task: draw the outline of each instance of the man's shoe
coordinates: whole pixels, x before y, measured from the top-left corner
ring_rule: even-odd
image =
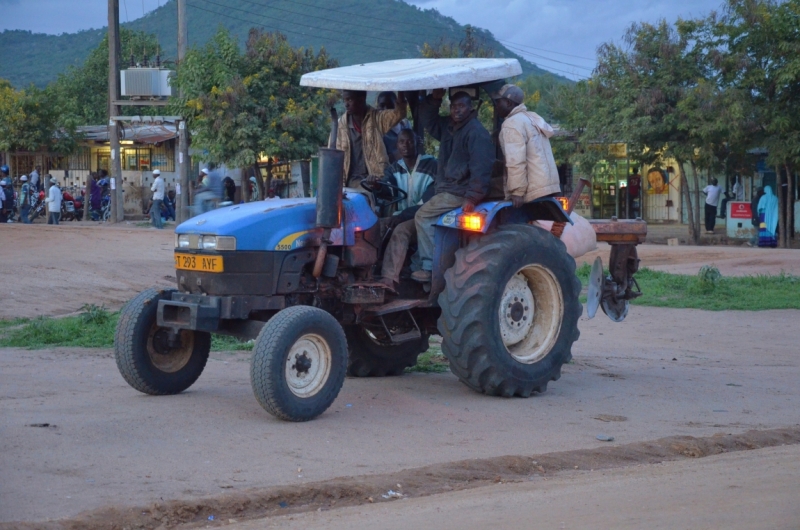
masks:
[[[395,282],[390,278],[385,278],[381,277],[383,278],[377,278],[376,281],[384,286],[385,288],[391,292],[396,294],[397,292],[395,285]]]
[[[431,281],[432,275],[431,271],[427,270],[419,270],[411,273],[411,278],[417,282],[426,283]]]

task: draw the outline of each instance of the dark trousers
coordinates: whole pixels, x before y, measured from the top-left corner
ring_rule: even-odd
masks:
[[[30,210],[30,206],[28,205],[24,205],[20,207],[20,219],[23,224],[30,224],[29,215]]]
[[[50,212],[48,218],[48,224],[50,224],[59,225],[59,221],[61,216],[61,212]]]
[[[713,231],[714,229],[717,211],[717,207],[706,203],[705,206],[705,225],[706,231]]]

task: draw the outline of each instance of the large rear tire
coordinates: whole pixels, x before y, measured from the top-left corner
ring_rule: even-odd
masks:
[[[571,359],[571,346],[580,337],[577,323],[582,311],[579,296],[581,285],[575,273],[575,262],[567,253],[564,244],[548,232],[528,225],[507,225],[457,251],[455,265],[445,273],[446,287],[438,299],[442,312],[437,326],[443,338],[442,351],[450,362],[451,371],[470,388],[490,395],[528,397],[533,392],[544,392],[549,381],[559,379],[562,365]]]
[[[347,365],[347,342],[341,326],[329,313],[317,308],[305,306],[293,306],[279,312],[268,321],[257,337],[251,363],[251,384],[257,400],[266,411],[279,419],[298,422],[311,420],[326,411],[337,396],[343,384]]]
[[[383,342],[362,326],[347,326],[346,331],[349,354],[347,375],[354,377],[378,377],[402,375],[406,368],[416,365],[417,357],[428,349],[428,336],[424,335],[418,339],[396,344]]]
[[[129,385],[140,392],[153,395],[167,395],[180,393],[190,387],[200,376],[206,364],[210,350],[211,338],[209,333],[186,330],[180,331],[180,347],[171,348],[168,343],[169,330],[156,326],[158,300],[168,299],[174,290],[159,290],[152,288],[142,292],[130,301],[121,311],[115,334],[114,345],[115,359],[120,373]]]

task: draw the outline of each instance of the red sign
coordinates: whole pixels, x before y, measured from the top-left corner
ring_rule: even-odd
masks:
[[[751,204],[746,202],[730,202],[730,217],[734,219],[752,219],[752,215]]]

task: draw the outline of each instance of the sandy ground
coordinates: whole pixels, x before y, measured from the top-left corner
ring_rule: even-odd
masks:
[[[489,398],[470,391],[450,374],[414,374],[388,379],[348,379],[340,396],[328,412],[312,423],[292,424],[277,421],[259,407],[250,390],[248,354],[215,353],[197,384],[184,394],[171,397],[142,396],[126,385],[119,375],[110,351],[67,349],[33,351],[5,349],[0,352],[0,522],[68,517],[109,506],[144,506],[168,500],[184,501],[282,486],[302,488],[311,483],[342,477],[359,477],[463,460],[607,447],[677,435],[702,436],[800,426],[800,401],[798,345],[800,311],[712,312],[634,307],[625,323],[613,324],[603,317],[579,322],[583,334],[573,350],[575,359],[545,393],[526,400]],[[75,224],[57,227],[31,226],[0,227],[3,269],[14,271],[11,293],[0,305],[0,318],[76,312],[86,302],[115,307],[150,285],[171,286],[173,233],[133,227],[88,227]],[[704,264],[715,263],[725,274],[800,273],[800,252],[732,247],[674,247],[642,245],[639,252],[645,266],[693,274]],[[614,435],[614,443],[598,442],[596,434]],[[467,498],[455,497],[447,503],[454,509]],[[757,482],[771,492],[767,479]]]
[[[174,235],[170,229],[161,231],[128,224],[120,226],[70,223],[55,227],[40,224],[0,226],[0,241],[3,245],[0,260],[5,270],[14,271],[14,279],[0,307],[0,319],[68,314],[78,311],[86,303],[104,304],[114,310],[140,291],[152,286],[174,286],[174,272],[172,258]],[[694,274],[705,264],[715,264],[724,275],[787,274],[800,275],[800,250],[764,249],[741,247],[694,247],[645,244],[638,247],[643,266],[675,273]],[[584,262],[591,263],[598,254],[608,263],[609,246],[601,243],[598,250],[577,260],[579,265]]]
[[[170,230],[140,228],[133,225],[110,226],[72,222],[56,226],[41,224],[25,225],[17,224],[0,226],[0,262],[11,278],[0,305],[0,319],[68,314],[79,310],[84,304],[92,303],[116,309],[137,293],[150,286],[174,286],[174,270],[172,258],[174,247],[174,233]]]
[[[369,504],[322,512],[313,512],[233,524],[231,530],[252,530],[265,528],[342,529],[364,528],[399,529],[417,528],[454,529],[523,528],[571,529],[664,529],[795,530],[800,522],[800,508],[797,503],[800,468],[800,445],[714,456],[697,461],[685,461],[602,471],[579,471],[552,478],[536,477],[527,482],[512,484],[499,484],[463,491],[419,498],[402,499],[391,503]]]
[[[198,382],[187,393],[166,398],[141,395],[123,383],[109,351],[56,350],[50,351],[0,350],[0,433],[5,448],[0,453],[0,521],[64,517],[111,504],[136,505],[280,485],[296,485],[339,477],[380,473],[457,460],[508,455],[527,455],[650,440],[671,435],[703,436],[800,425],[799,331],[786,325],[799,320],[800,311],[730,312],[637,308],[624,323],[613,325],[605,319],[581,320],[582,337],[574,348],[575,363],[566,366],[562,378],[531,399],[494,399],[470,391],[451,374],[410,374],[393,379],[348,379],[336,403],[317,420],[300,425],[278,421],[262,410],[251,393],[247,355],[216,353]],[[598,433],[616,437],[611,444],[597,441]]]

